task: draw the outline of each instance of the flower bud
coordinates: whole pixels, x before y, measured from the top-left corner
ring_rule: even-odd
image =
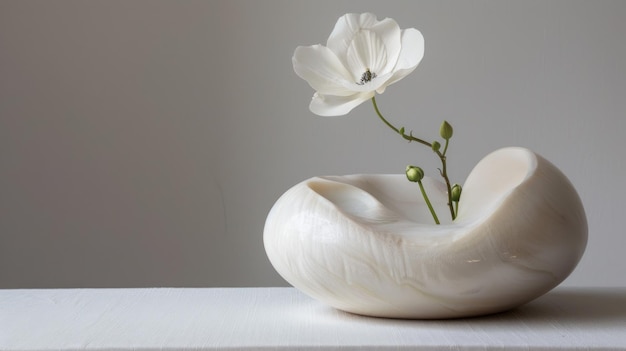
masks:
[[[423,170],[419,167],[409,165],[406,169],[406,175],[408,180],[412,182],[418,182],[422,180],[424,176],[424,174]]]
[[[431,145],[432,150],[436,152],[440,150],[441,145],[438,141],[434,141]]]
[[[448,140],[452,137],[453,133],[453,129],[451,125],[446,121],[445,122],[445,119],[440,128],[440,135],[443,139]]]
[[[453,202],[457,202],[459,201],[461,196],[462,188],[459,184],[454,184],[451,189],[451,199]]]

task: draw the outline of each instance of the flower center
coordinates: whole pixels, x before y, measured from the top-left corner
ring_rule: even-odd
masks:
[[[364,85],[364,84],[369,82],[373,79],[377,77],[376,73],[372,73],[368,67],[365,72],[362,75],[359,82],[355,83],[359,85]]]

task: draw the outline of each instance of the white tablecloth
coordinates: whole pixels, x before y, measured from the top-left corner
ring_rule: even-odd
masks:
[[[378,319],[353,315],[335,310],[306,296],[292,288],[153,288],[149,289],[74,289],[0,290],[0,350],[214,350],[218,349],[239,350],[265,349],[310,350],[340,349],[413,350],[564,350],[581,349],[626,350],[626,288],[602,289],[559,288],[527,305],[509,312],[485,317],[455,320],[425,321]]]

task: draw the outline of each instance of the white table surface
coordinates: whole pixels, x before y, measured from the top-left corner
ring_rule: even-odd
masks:
[[[626,350],[626,288],[598,289],[559,288],[524,306],[506,313],[470,319],[425,321],[379,319],[353,315],[332,309],[292,288],[155,288],[151,289],[82,289],[0,290],[0,350],[208,350],[225,349],[232,350],[273,349],[296,350],[355,349],[398,350],[499,350]]]

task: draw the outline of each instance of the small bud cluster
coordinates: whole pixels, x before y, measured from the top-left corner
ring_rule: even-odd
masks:
[[[457,202],[459,201],[461,196],[462,188],[459,184],[455,184],[452,186],[451,193],[451,199],[453,202]]]
[[[443,139],[448,140],[452,137],[453,133],[453,129],[451,125],[446,121],[444,121],[441,126],[440,129],[440,135]]]
[[[406,175],[408,180],[412,182],[418,182],[422,180],[424,176],[424,172],[421,168],[416,166],[408,165],[406,168]]]
[[[433,141],[435,142],[432,142],[431,146],[432,150],[436,152],[440,150],[441,146],[441,144],[437,141]]]

